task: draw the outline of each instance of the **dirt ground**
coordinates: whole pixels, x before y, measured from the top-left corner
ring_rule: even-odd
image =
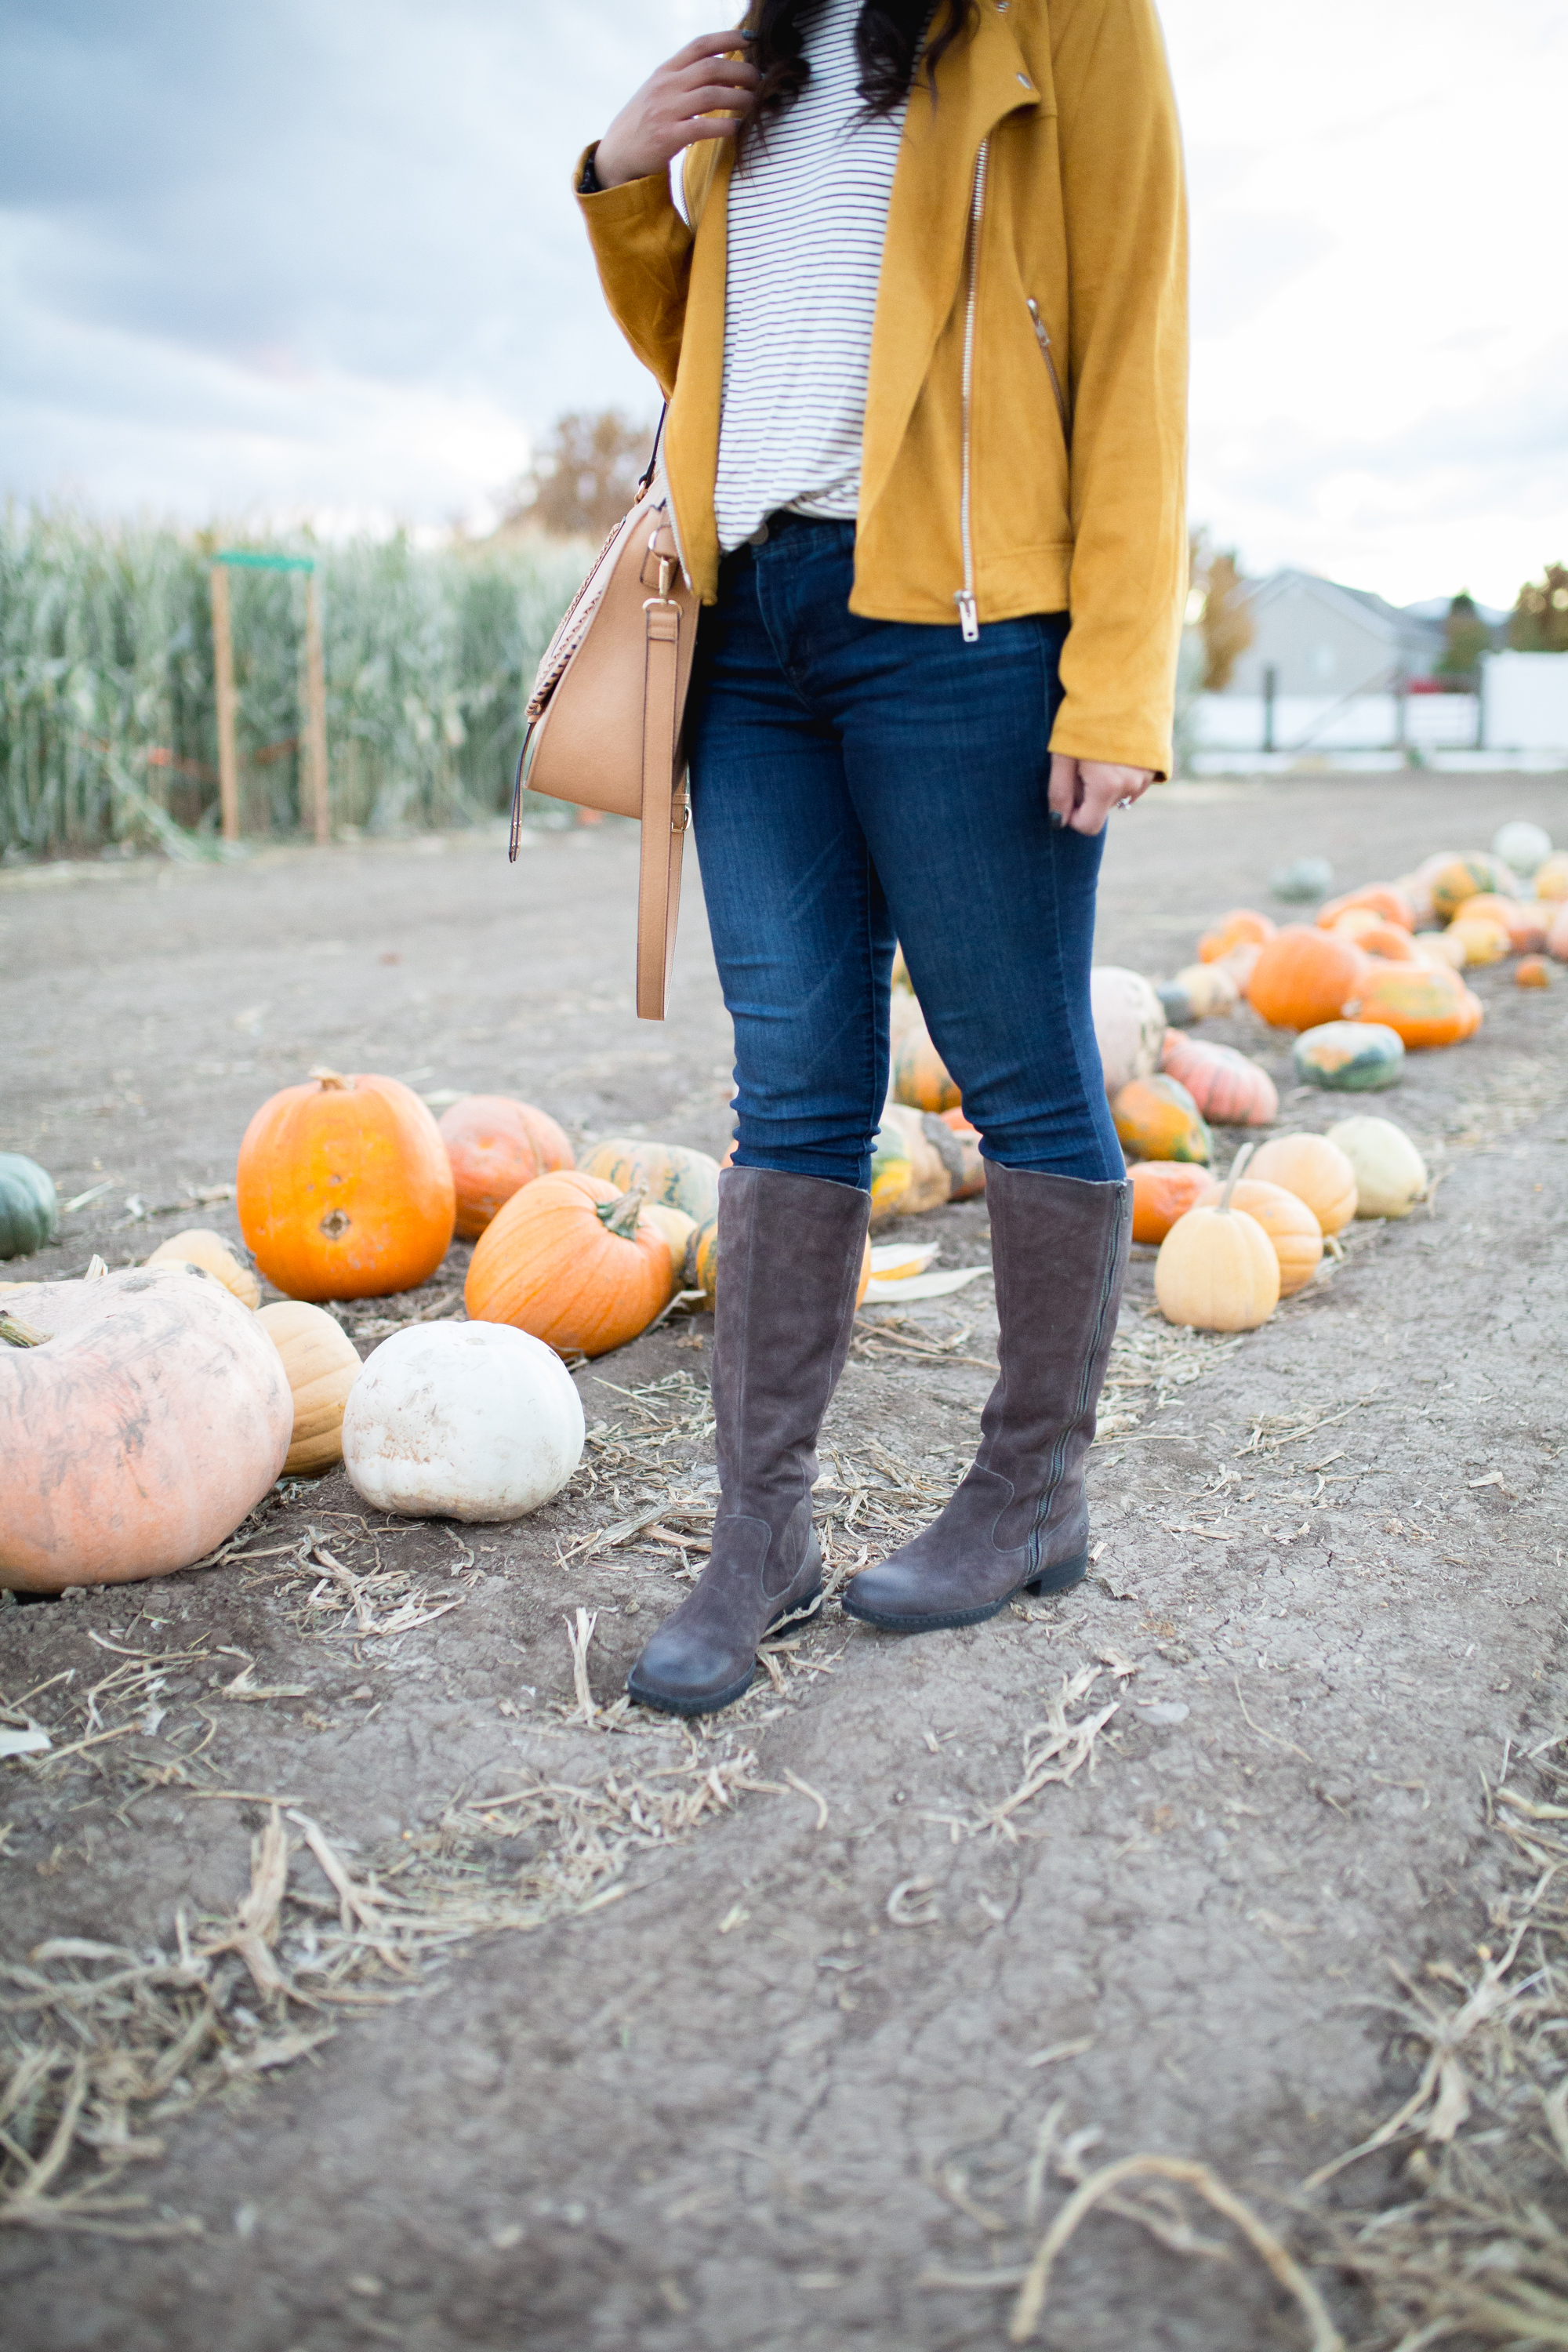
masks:
[[[1139,2150],[1202,2160],[1301,2250],[1347,2343],[1395,2341],[1300,2199],[1302,2178],[1360,2140],[1411,2091],[1415,2067],[1386,2015],[1391,1967],[1468,1966],[1507,1888],[1492,1798],[1513,1754],[1568,1728],[1563,1591],[1568,991],[1517,992],[1507,971],[1479,975],[1486,1027],[1370,1105],[1408,1126],[1439,1177],[1433,1202],[1400,1225],[1359,1225],[1343,1261],[1244,1341],[1173,1335],[1152,1309],[1152,1252],[1137,1252],[1092,1481],[1096,1562],[1087,1587],[977,1629],[900,1643],[826,1610],[731,1714],[689,1732],[617,1704],[629,1659],[695,1570],[710,1503],[707,1318],[684,1317],[578,1375],[594,1443],[567,1494],[531,1520],[495,1530],[375,1521],[342,1477],[280,1488],[221,1562],[161,1582],[0,1610],[0,1693],[54,1741],[4,1771],[3,2027],[66,2077],[96,2046],[134,2048],[121,2086],[95,2075],[97,2156],[79,2141],[0,2242],[5,2342],[21,2352],[350,2352],[381,2342],[419,2352],[716,2352],[1003,2346],[1025,2263],[1078,2176]],[[181,1222],[238,1231],[226,1187],[249,1112],[316,1063],[395,1073],[430,1096],[515,1090],[584,1137],[637,1130],[719,1150],[729,1137],[728,1032],[693,887],[667,1027],[638,1025],[630,1008],[635,842],[609,829],[537,836],[515,870],[492,839],[262,853],[227,870],[134,863],[0,877],[0,1146],[35,1153],[81,1207],[21,1279],[138,1260]],[[1410,775],[1176,786],[1115,822],[1098,954],[1163,974],[1285,857],[1326,851],[1343,882],[1389,874],[1520,814],[1568,837],[1564,779]],[[995,1318],[985,1280],[929,1307],[868,1311],[827,1431],[823,1501],[837,1580],[930,1512],[963,1469],[989,1384]],[[1259,2352],[1308,2340],[1301,2311],[1210,2213],[1199,2231],[1148,2206],[1087,2219],[1059,2261],[1037,2341],[1075,2352]],[[247,1962],[237,1906],[267,1878],[272,1799],[289,1854],[272,1995]],[[1288,1052],[1247,1011],[1203,1032],[1256,1051],[1279,1079],[1287,1121],[1326,1128],[1346,1105],[1291,1096]],[[426,1292],[345,1312],[364,1350],[407,1317],[459,1307],[463,1247]],[[949,1265],[986,1262],[982,1202],[916,1221]],[[1333,2201],[1395,2201],[1409,2141],[1339,2176]],[[595,1612],[581,1690],[567,1628]]]

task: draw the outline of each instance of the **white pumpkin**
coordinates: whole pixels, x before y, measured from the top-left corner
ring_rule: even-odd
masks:
[[[525,1332],[500,1324],[445,1322],[408,1328],[390,1337],[369,1358],[349,1394],[342,1423],[343,1461],[358,1494],[376,1508],[414,1516],[490,1522],[521,1518],[550,1500],[569,1481],[581,1457],[585,1436],[582,1405],[572,1378],[555,1351]]]
[[[1407,1214],[1428,1188],[1428,1173],[1421,1154],[1407,1134],[1392,1120],[1364,1114],[1342,1121],[1329,1130],[1327,1139],[1345,1153],[1356,1172],[1358,1217],[1400,1218]]]
[[[1552,853],[1552,837],[1542,827],[1528,820],[1514,820],[1503,824],[1494,837],[1491,846],[1493,855],[1500,858],[1515,873],[1526,877],[1531,877]]]
[[[1091,972],[1092,1018],[1101,1059],[1108,1097],[1112,1097],[1133,1080],[1147,1080],[1155,1071],[1167,1024],[1164,1010],[1152,983],[1141,974],[1122,966],[1096,966]]]

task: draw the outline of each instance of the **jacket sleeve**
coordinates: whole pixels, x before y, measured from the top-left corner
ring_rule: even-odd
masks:
[[[1052,734],[1054,751],[1170,773],[1175,671],[1187,582],[1185,506],[1187,357],[1186,220],[1180,134],[1163,40],[1152,0],[1055,0],[1050,15],[1069,277],[1074,549],[1070,593],[1072,623],[1061,666],[1065,698]]]
[[[673,392],[684,327],[693,236],[673,201],[667,174],[660,173],[584,195],[580,185],[591,148],[577,161],[574,184],[586,225],[601,283],[610,311],[634,352],[655,376],[667,401]]]

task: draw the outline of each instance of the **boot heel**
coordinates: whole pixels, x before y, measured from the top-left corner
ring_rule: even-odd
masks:
[[[1087,1547],[1079,1555],[1047,1570],[1021,1589],[1026,1593],[1036,1597],[1065,1591],[1083,1580],[1088,1574],[1089,1558]]]

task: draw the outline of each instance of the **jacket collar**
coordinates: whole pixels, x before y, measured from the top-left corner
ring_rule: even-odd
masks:
[[[938,68],[936,102],[918,78],[909,101],[890,203],[872,344],[860,496],[861,514],[869,513],[888,479],[940,335],[962,284],[977,157],[982,143],[1005,117],[1046,102],[1026,63],[1013,29],[1012,10],[983,0],[981,20],[969,38],[946,55]]]

